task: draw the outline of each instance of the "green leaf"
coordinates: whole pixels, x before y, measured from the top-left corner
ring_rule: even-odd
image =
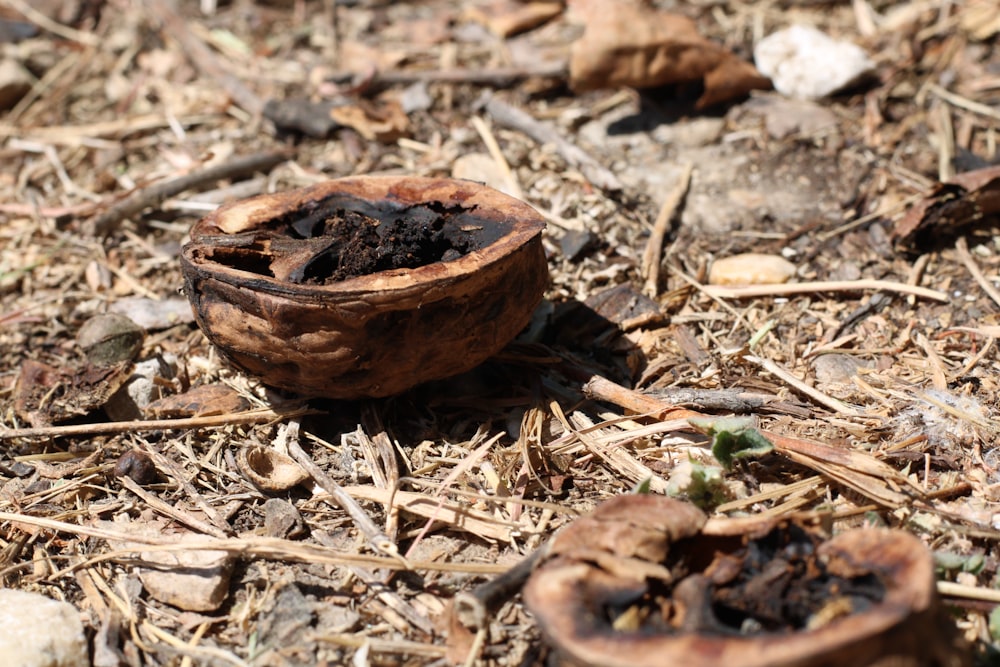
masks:
[[[650,492],[652,478],[651,476],[645,478],[636,484],[631,491],[631,493],[639,495],[644,494],[649,494]]]
[[[996,606],[989,615],[988,625],[988,629],[991,637],[994,642],[1000,642],[1000,606]]]
[[[773,444],[756,429],[756,419],[749,417],[723,417],[693,418],[688,420],[693,427],[712,438],[712,452],[716,459],[727,469],[731,468],[734,460],[744,458],[756,458],[770,453],[774,448]]]
[[[690,459],[680,462],[674,469],[667,484],[666,493],[672,497],[684,497],[697,506],[707,510],[726,501],[726,491],[722,474],[722,469],[716,466],[707,466]]]

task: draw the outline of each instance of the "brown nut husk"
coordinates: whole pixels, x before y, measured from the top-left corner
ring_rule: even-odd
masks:
[[[365,176],[330,181],[290,192],[255,197],[220,208],[197,223],[181,256],[185,286],[200,328],[229,361],[268,384],[304,395],[347,399],[393,395],[427,381],[468,371],[504,347],[528,322],[549,280],[541,239],[544,219],[527,204],[477,183],[448,179],[382,176]],[[415,231],[427,230],[448,247],[439,258],[414,266],[397,266],[362,275],[343,276],[343,266],[370,250],[377,267],[383,260],[383,246]],[[335,218],[353,223],[358,236],[366,233],[380,245],[347,252],[327,237]],[[410,253],[396,244],[394,253],[407,262]]]
[[[827,667],[842,665],[870,667],[968,667],[968,651],[937,597],[931,554],[917,538],[901,530],[853,529],[826,540],[810,527],[792,521],[764,520],[707,520],[701,512],[687,503],[656,496],[623,496],[608,501],[558,534],[523,589],[524,599],[556,653],[548,664],[570,667],[651,667],[670,664],[691,667]]]

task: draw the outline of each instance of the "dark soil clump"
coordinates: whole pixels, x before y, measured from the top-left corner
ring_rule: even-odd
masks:
[[[455,234],[455,230],[448,226],[446,215],[427,219],[398,218],[388,221],[380,221],[355,211],[341,210],[324,220],[320,235],[328,244],[304,264],[300,282],[314,284],[327,284],[353,277],[387,270],[415,268],[436,262],[456,259],[479,247],[471,237]]]
[[[354,277],[392,270],[414,269],[434,263],[456,260],[471,252],[485,248],[510,231],[508,223],[483,218],[473,207],[448,206],[438,202],[402,207],[390,200],[374,203],[346,198],[314,202],[291,214],[280,216],[257,229],[233,235],[211,250],[212,260],[240,270],[303,285],[328,285]]]

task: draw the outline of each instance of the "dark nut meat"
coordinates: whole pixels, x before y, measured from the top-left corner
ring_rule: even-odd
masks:
[[[527,324],[549,280],[541,239],[544,220],[529,205],[474,182],[445,179],[372,176],[334,180],[299,190],[257,197],[222,207],[196,224],[181,257],[186,286],[199,326],[229,361],[270,385],[305,395],[348,399],[396,394],[420,383],[466,372],[500,350]]]

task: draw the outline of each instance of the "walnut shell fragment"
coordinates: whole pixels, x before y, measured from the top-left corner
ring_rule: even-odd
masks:
[[[544,636],[558,652],[551,664],[579,667],[650,667],[664,665],[747,667],[894,666],[919,667],[967,667],[970,658],[937,598],[931,555],[918,538],[899,530],[853,529],[824,541],[817,531],[792,521],[723,519],[707,523],[704,514],[687,503],[658,496],[623,496],[610,500],[559,533],[522,591],[526,603],[537,619]]]
[[[500,350],[527,324],[548,282],[548,270],[540,239],[545,220],[527,204],[479,184],[467,181],[414,177],[364,176],[329,181],[299,190],[259,196],[222,207],[195,224],[181,257],[185,286],[200,328],[230,362],[270,385],[303,395],[347,399],[393,395],[421,383],[466,372]],[[367,259],[374,272],[359,273],[355,265]],[[438,254],[420,255],[427,248]]]

